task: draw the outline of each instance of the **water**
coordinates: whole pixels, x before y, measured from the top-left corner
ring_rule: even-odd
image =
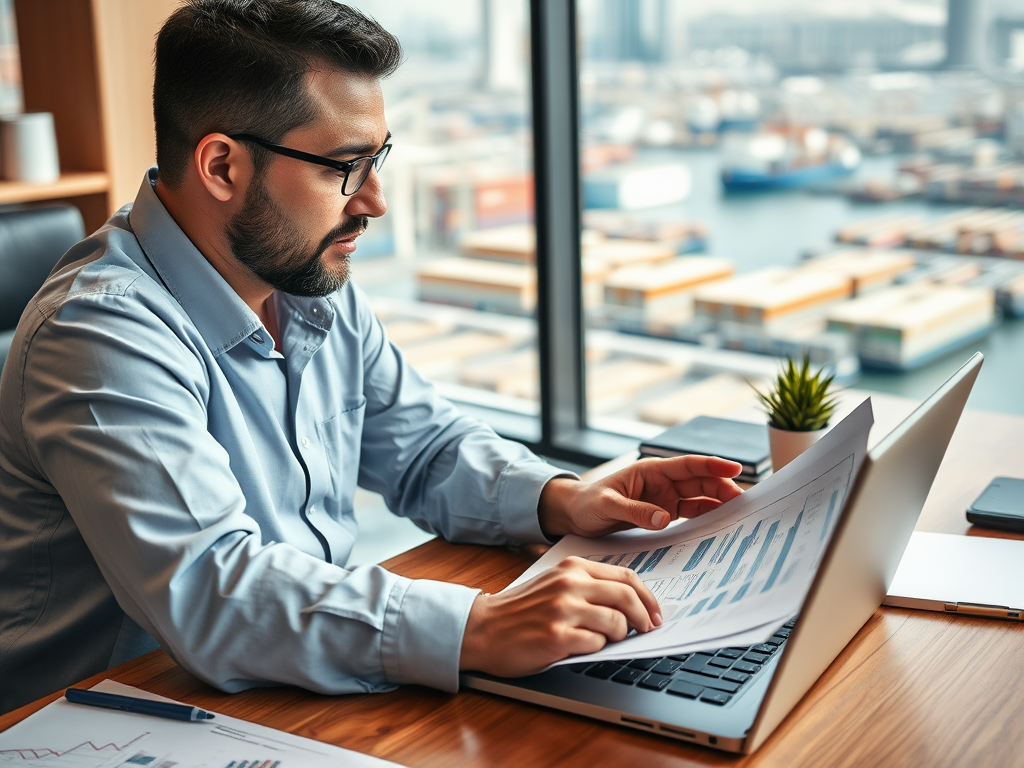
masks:
[[[804,251],[833,243],[836,230],[851,222],[893,213],[936,219],[962,206],[937,205],[914,199],[878,204],[853,202],[842,196],[803,191],[791,191],[725,195],[719,182],[720,158],[716,150],[651,150],[643,154],[642,160],[671,160],[689,165],[693,179],[693,193],[684,203],[651,211],[651,216],[699,221],[710,229],[708,254],[732,259],[740,273],[771,266],[793,266]],[[1024,415],[1024,319],[1005,320],[988,338],[974,345],[951,353],[915,371],[903,373],[864,372],[855,387],[924,399],[975,351],[984,352],[986,360],[969,402],[968,407]],[[892,157],[866,157],[854,178],[890,178],[899,159]]]

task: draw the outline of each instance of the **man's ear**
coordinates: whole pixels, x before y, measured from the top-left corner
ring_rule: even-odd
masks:
[[[244,194],[248,181],[252,174],[251,158],[248,152],[237,142],[220,133],[212,133],[202,138],[195,149],[194,159],[200,180],[212,196],[219,201],[226,202]]]

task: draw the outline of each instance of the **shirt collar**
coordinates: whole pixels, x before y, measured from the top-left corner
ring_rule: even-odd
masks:
[[[273,351],[273,343],[256,315],[245,303],[195,246],[174,220],[158,198],[154,188],[158,175],[154,166],[146,173],[129,216],[131,227],[144,252],[167,289],[181,305],[215,355],[220,355],[247,338],[266,357]],[[301,314],[308,323],[324,331],[331,329],[334,313],[332,303],[327,299],[286,296],[287,303]]]

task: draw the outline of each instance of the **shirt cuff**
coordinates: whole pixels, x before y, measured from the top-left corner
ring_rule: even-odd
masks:
[[[459,689],[459,664],[462,640],[472,604],[481,590],[445,582],[399,578],[392,590],[385,615],[381,646],[382,664],[388,682],[398,684],[419,684],[454,693]]]
[[[567,477],[579,479],[575,474],[549,465],[537,459],[510,464],[504,469],[499,479],[498,494],[498,515],[508,543],[512,545],[525,544],[549,544],[554,543],[545,536],[541,528],[538,514],[539,498],[546,483],[556,477]]]

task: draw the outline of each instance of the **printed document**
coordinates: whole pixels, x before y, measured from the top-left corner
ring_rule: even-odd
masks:
[[[225,768],[311,768],[344,766],[354,768],[387,768],[396,764],[366,755],[219,714],[213,720],[188,722],[75,704],[61,698],[0,734],[0,766],[17,766],[21,768],[54,768],[74,766],[78,768]],[[104,680],[92,689],[103,692],[166,701],[170,700],[109,680]]]
[[[865,455],[868,435],[873,422],[870,400],[866,400],[797,459],[750,490],[708,514],[675,524],[660,532],[632,530],[595,539],[567,535],[510,586],[518,585],[572,555],[629,568],[648,586],[659,601],[665,624],[647,634],[634,634],[591,655],[570,657],[559,664],[685,653],[733,645],[748,645],[763,641],[799,611]]]

